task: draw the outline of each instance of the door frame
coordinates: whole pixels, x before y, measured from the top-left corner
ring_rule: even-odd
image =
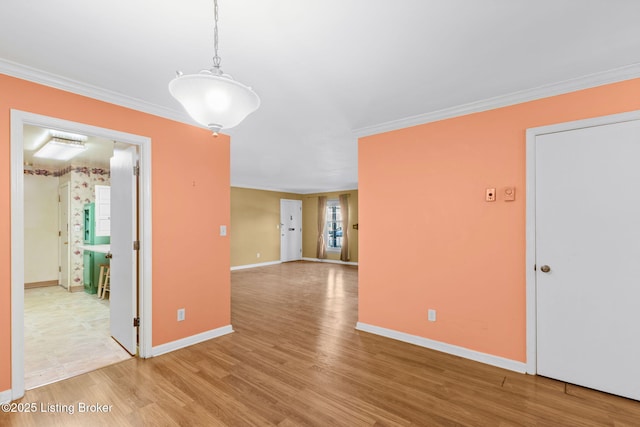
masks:
[[[28,125],[64,130],[101,137],[137,146],[139,150],[140,162],[140,184],[138,197],[140,249],[139,284],[138,306],[140,319],[139,336],[139,357],[146,358],[152,356],[152,315],[151,311],[152,291],[152,272],[151,173],[151,139],[147,137],[18,110],[12,109],[11,114],[11,284],[11,358],[11,386],[12,400],[24,397],[24,230],[24,217],[23,126]]]
[[[536,320],[537,314],[536,291],[536,276],[535,265],[536,243],[535,239],[536,233],[535,215],[536,211],[536,189],[535,185],[536,175],[536,137],[542,135],[625,122],[640,120],[640,110],[598,117],[527,129],[526,134],[526,264],[526,356],[526,372],[533,375],[537,374],[537,339]]]
[[[58,277],[58,281],[60,285],[65,285],[68,292],[72,292],[70,280],[70,258],[71,253],[70,249],[71,245],[67,243],[66,248],[62,241],[63,240],[61,235],[59,235],[58,242],[58,256],[60,269]],[[58,186],[58,193],[59,197],[65,192],[67,201],[66,212],[67,212],[66,223],[67,241],[70,233],[69,226],[70,200],[70,184],[66,182],[63,184]],[[63,275],[62,270],[63,264],[62,262],[63,254],[66,250],[67,254],[66,259],[66,272],[67,274],[66,283],[63,283]],[[58,223],[59,229],[61,232],[62,210],[61,201],[59,198],[58,206]]]

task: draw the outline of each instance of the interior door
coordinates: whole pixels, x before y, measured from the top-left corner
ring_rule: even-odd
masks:
[[[67,183],[60,186],[58,190],[59,196],[59,203],[58,207],[59,213],[58,219],[59,223],[59,284],[63,287],[70,291],[71,290],[69,278],[70,266],[69,220],[70,194],[70,188],[68,183]]]
[[[111,203],[110,207],[111,223],[111,253],[110,268],[111,272],[110,295],[110,331],[113,338],[117,341],[131,354],[136,354],[137,342],[137,330],[132,321],[137,315],[137,252],[134,248],[134,243],[137,239],[137,177],[134,173],[134,167],[137,163],[137,156],[136,147],[122,147],[116,144],[110,164],[111,182]]]
[[[555,133],[536,137],[536,267],[537,374],[640,400],[640,260],[640,120]]]
[[[281,221],[280,227],[281,235],[281,261],[284,262],[298,260],[302,259],[302,202],[298,200],[293,200],[281,199],[280,209]]]

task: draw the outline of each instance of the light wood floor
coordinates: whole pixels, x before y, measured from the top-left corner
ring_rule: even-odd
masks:
[[[234,333],[152,359],[131,359],[96,371],[30,391],[20,403],[71,405],[75,413],[43,413],[0,415],[0,425],[130,426],[221,425],[237,426],[268,425],[291,426],[517,426],[640,426],[640,403],[544,378],[519,374],[354,330],[357,317],[357,268],[338,265],[300,262],[232,272],[232,321]],[[80,403],[111,405],[110,412],[102,414],[77,414]]]
[[[25,324],[25,388],[30,389],[94,370],[104,366],[130,358],[129,354],[111,338],[109,328],[109,299],[101,300],[84,292],[75,292],[71,293],[59,286],[49,286],[25,290],[24,320]]]

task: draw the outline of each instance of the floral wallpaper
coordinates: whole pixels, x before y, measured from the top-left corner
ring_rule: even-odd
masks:
[[[60,178],[60,184],[69,182],[71,197],[71,205],[69,222],[71,247],[70,268],[70,282],[72,286],[83,286],[83,250],[78,247],[83,244],[84,234],[84,227],[83,214],[84,204],[95,202],[95,185],[110,185],[110,173],[108,169],[76,165],[72,165],[59,170],[52,170],[37,168],[25,168],[24,173],[28,175],[35,175],[48,176]]]
[[[70,221],[71,263],[70,272],[70,283],[74,286],[83,286],[83,250],[78,247],[83,244],[84,234],[84,225],[83,214],[84,204],[95,202],[95,185],[110,185],[110,176],[108,170],[99,168],[91,168],[83,166],[72,166],[70,172],[70,184],[71,200]]]

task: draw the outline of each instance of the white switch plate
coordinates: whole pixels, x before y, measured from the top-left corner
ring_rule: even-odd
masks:
[[[227,234],[227,229],[226,225],[220,225],[220,236],[226,236]]]
[[[428,312],[428,320],[434,322],[436,321],[436,310],[432,309],[429,309]]]
[[[183,308],[177,310],[177,320],[180,321],[184,321],[185,319],[185,309]]]

